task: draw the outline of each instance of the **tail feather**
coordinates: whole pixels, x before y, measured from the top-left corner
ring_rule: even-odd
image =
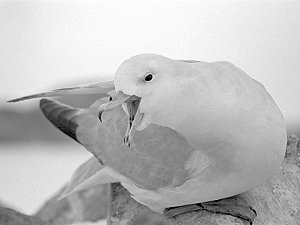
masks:
[[[77,109],[63,104],[53,100],[45,99],[41,99],[40,102],[40,107],[42,111],[45,116],[52,124],[63,132],[70,137],[79,142],[76,136],[76,132],[78,125],[76,121],[76,117],[80,115],[82,113],[83,109]]]

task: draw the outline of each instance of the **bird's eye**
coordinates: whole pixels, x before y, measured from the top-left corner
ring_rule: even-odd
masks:
[[[152,74],[148,74],[144,79],[147,83],[148,82],[152,80],[153,79],[153,75]]]

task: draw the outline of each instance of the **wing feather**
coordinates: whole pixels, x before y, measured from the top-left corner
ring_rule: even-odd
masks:
[[[45,116],[54,126],[58,128],[64,133],[75,140],[78,141],[76,134],[76,130],[78,126],[77,121],[76,123],[75,118],[79,116],[83,111],[83,109],[76,109],[61,103],[59,103],[56,101],[51,100],[47,99],[42,99],[40,102],[40,107],[42,111]]]
[[[118,182],[117,180],[112,177],[108,174],[106,172],[103,168],[104,168],[99,162],[97,158],[93,157],[92,157],[84,163],[76,170],[64,191],[59,197],[59,200],[69,196],[76,192],[84,190],[95,187],[102,184],[109,183]]]
[[[85,84],[76,86],[77,87],[69,87],[65,88],[57,89],[47,92],[35,94],[27,96],[10,100],[7,102],[17,102],[36,98],[53,97],[71,95],[77,95],[102,94],[103,96],[113,94],[114,92],[114,85],[113,80],[109,80],[111,81],[106,81],[94,83]]]

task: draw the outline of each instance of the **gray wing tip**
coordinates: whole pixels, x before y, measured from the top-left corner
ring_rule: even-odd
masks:
[[[63,104],[57,101],[52,100],[48,99],[41,99],[40,102],[40,107],[44,115],[53,125],[64,133],[78,142],[79,142],[76,136],[76,132],[78,125],[75,119],[81,112],[80,109],[73,108],[69,106]]]
[[[44,92],[46,93],[42,93],[30,95],[18,98],[17,98],[10,100],[6,101],[9,103],[13,103],[27,100],[38,98],[45,97],[49,94],[51,93],[49,92]],[[50,95],[49,97],[51,97]]]
[[[44,99],[40,99],[40,107],[44,106],[46,104],[56,103],[56,104],[59,102],[45,98]]]
[[[27,97],[24,97],[13,99],[7,101],[7,103],[13,103],[22,101],[31,99],[33,97],[29,96],[25,96]]]

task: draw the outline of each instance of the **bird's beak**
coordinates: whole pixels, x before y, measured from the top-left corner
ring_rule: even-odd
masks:
[[[98,109],[99,114],[98,116],[100,121],[102,122],[102,118],[101,117],[104,111],[106,111],[112,109],[121,105],[126,102],[125,106],[127,110],[129,116],[128,120],[128,124],[126,133],[124,137],[124,143],[129,147],[131,146],[133,141],[133,137],[135,132],[142,120],[143,116],[139,109],[139,105],[141,98],[133,95],[132,96],[124,94],[123,92],[118,92],[118,94],[112,98],[110,102],[101,105]]]
[[[102,115],[104,111],[108,111],[109,110],[117,107],[121,105],[128,100],[134,96],[127,95],[122,92],[118,92],[117,96],[111,97],[110,102],[102,104],[98,109],[99,114],[98,115],[99,120],[102,122]]]

